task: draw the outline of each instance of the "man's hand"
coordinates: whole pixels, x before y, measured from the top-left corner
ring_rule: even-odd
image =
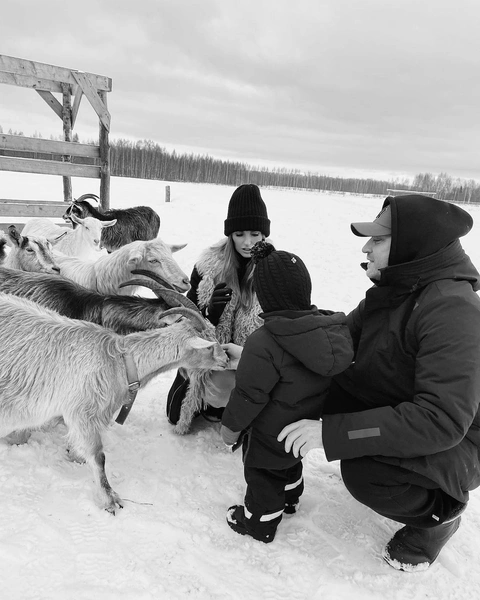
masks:
[[[304,419],[290,424],[283,428],[277,438],[279,442],[285,441],[285,450],[288,454],[291,450],[293,455],[298,458],[299,456],[304,457],[310,450],[323,447],[322,438],[322,421]]]

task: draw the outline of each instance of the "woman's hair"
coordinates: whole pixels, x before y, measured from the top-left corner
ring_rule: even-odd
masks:
[[[255,267],[253,260],[249,260],[242,280],[239,282],[237,273],[240,266],[239,258],[234,245],[232,234],[211,247],[217,249],[223,249],[223,266],[216,275],[216,284],[222,281],[226,282],[227,286],[231,287],[237,298],[240,305],[247,309],[251,308],[255,296],[253,288],[253,274]]]

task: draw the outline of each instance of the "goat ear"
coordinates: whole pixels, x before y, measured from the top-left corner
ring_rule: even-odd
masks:
[[[129,255],[128,260],[128,264],[131,265],[136,265],[136,264],[141,262],[143,258],[143,254],[137,250],[132,250]]]
[[[16,246],[20,247],[22,239],[22,237],[14,225],[10,225],[8,229],[8,234],[10,239]]]
[[[203,339],[199,337],[193,337],[195,338],[190,338],[187,343],[191,348],[196,349],[200,349],[214,346],[217,342],[215,341],[210,341]]]
[[[81,225],[84,223],[84,219],[79,218],[73,211],[70,215],[70,219],[76,223],[80,225]]]
[[[178,252],[180,250],[186,247],[187,245],[187,243],[183,244],[173,245],[169,245],[169,247],[172,253]]]
[[[100,221],[101,225],[102,228],[106,227],[110,227],[116,224],[117,223],[117,219],[113,219],[115,220],[107,221]]]

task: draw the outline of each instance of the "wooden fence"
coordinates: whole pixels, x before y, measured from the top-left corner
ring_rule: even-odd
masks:
[[[0,170],[27,173],[58,175],[63,177],[63,206],[61,201],[24,200],[0,199],[0,216],[43,216],[54,217],[61,216],[65,209],[64,203],[72,200],[72,177],[100,178],[100,205],[107,210],[110,204],[110,148],[109,144],[110,116],[107,106],[107,94],[112,88],[112,82],[110,78],[80,71],[8,56],[0,55],[0,83],[33,89],[46,103],[62,121],[64,141],[58,141],[4,134],[0,134]],[[99,145],[83,144],[72,142],[73,130],[82,99],[84,95],[99,117]],[[61,94],[62,103],[56,98],[55,93]]]

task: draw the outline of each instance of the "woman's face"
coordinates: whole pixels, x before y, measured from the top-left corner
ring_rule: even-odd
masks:
[[[236,231],[232,234],[232,238],[234,245],[235,249],[241,256],[246,258],[250,258],[251,254],[251,250],[254,245],[258,242],[264,239],[263,234],[259,231]]]

